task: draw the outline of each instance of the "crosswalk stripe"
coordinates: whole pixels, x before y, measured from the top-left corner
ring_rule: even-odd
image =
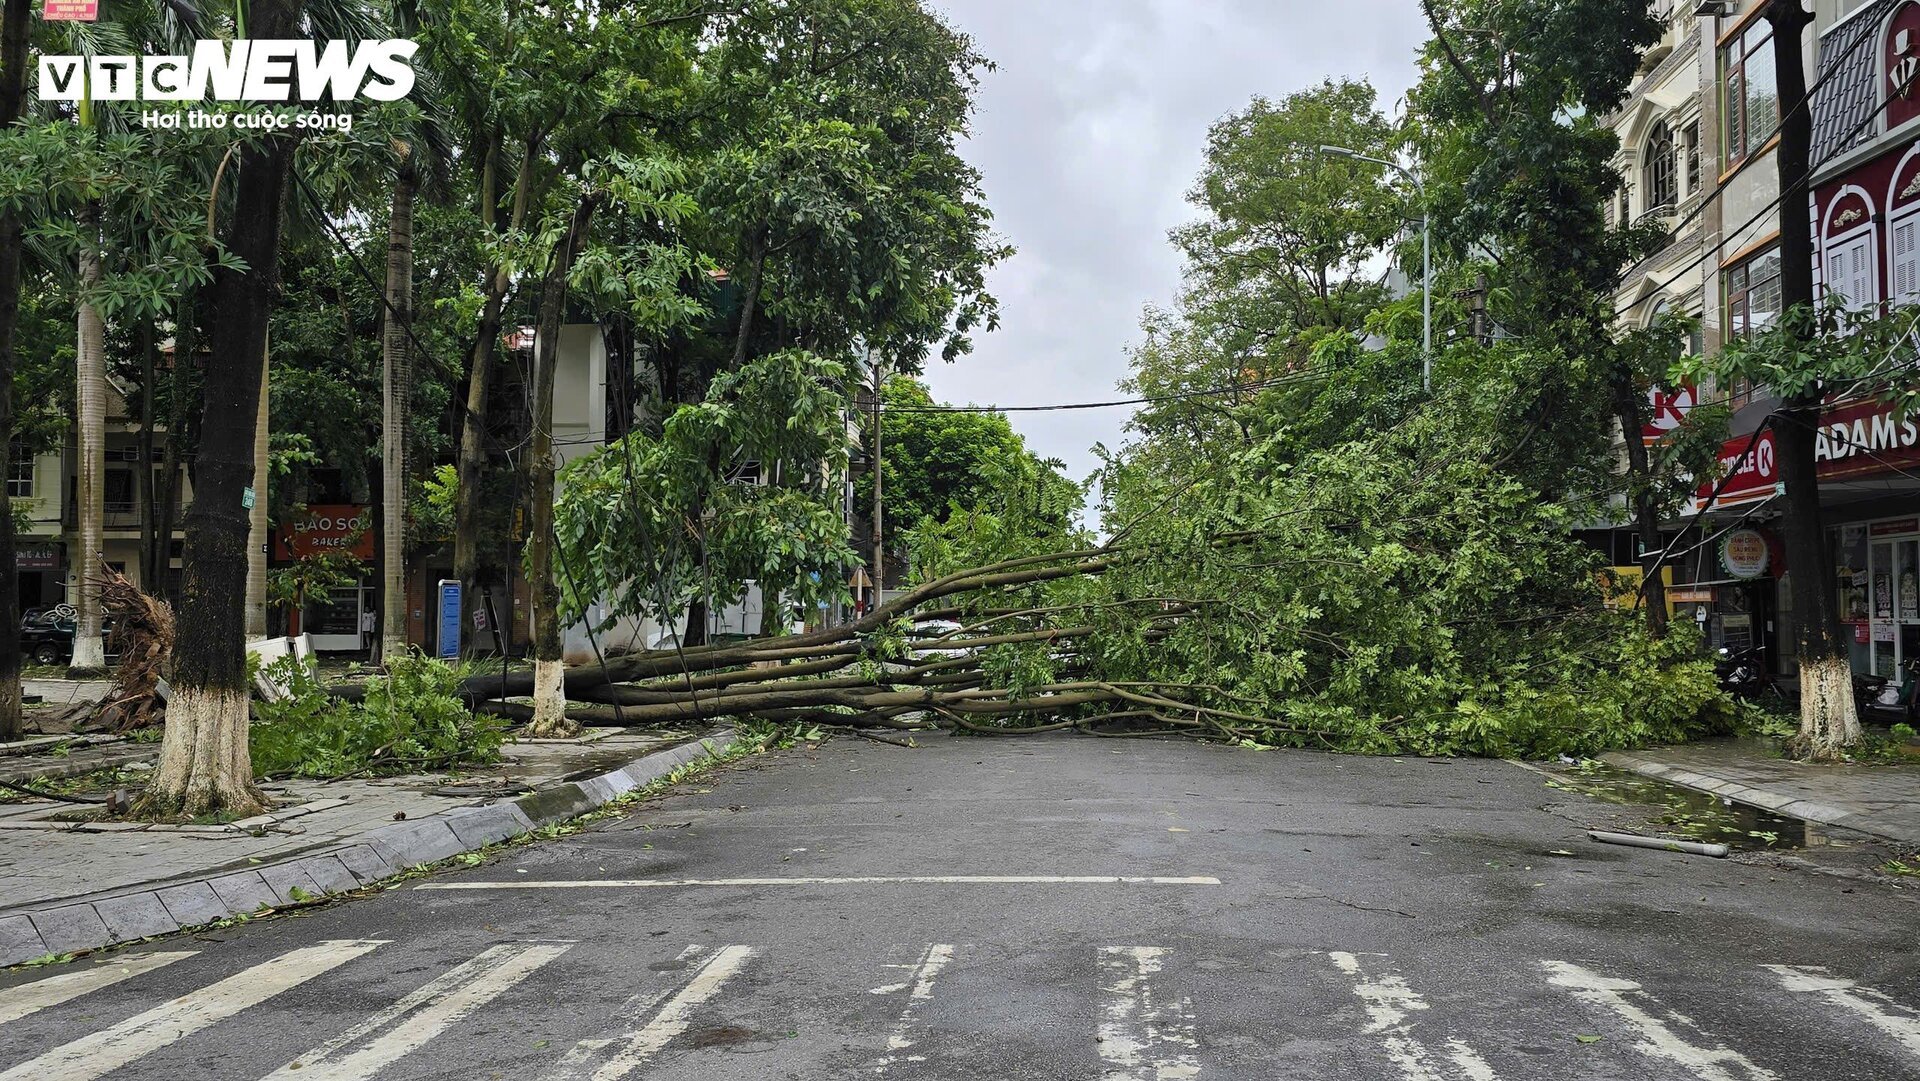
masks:
[[[513,944],[491,947],[269,1075],[268,1081],[298,1077],[307,1081],[364,1081],[395,1061],[423,1045],[567,951],[570,944]],[[332,1056],[390,1025],[395,1026],[383,1036],[336,1060]]]
[[[1198,1046],[1188,1001],[1183,998],[1163,998],[1156,993],[1152,978],[1160,972],[1167,950],[1160,947],[1135,946],[1100,948],[1101,989],[1105,997],[1098,1029],[1100,1055],[1105,1067],[1103,1081],[1179,1081],[1200,1076],[1201,1068],[1195,1054]]]
[[[1354,980],[1354,992],[1363,1002],[1369,1018],[1367,1033],[1381,1035],[1389,1059],[1398,1067],[1405,1081],[1449,1081],[1446,1063],[1450,1060],[1460,1081],[1496,1081],[1496,1074],[1479,1053],[1458,1038],[1447,1041],[1445,1059],[1432,1053],[1426,1045],[1412,1035],[1409,1014],[1430,1007],[1396,972],[1370,977],[1356,954],[1335,951],[1328,954],[1335,966]]]
[[[1761,966],[1774,973],[1788,991],[1799,993],[1818,993],[1832,1003],[1853,1012],[1874,1027],[1897,1041],[1910,1053],[1920,1057],[1920,1011],[1902,1005],[1880,991],[1833,975],[1826,968],[1780,965]]]
[[[131,956],[114,963],[62,974],[9,990],[7,1000],[0,1003],[0,1025],[15,1021],[46,1008],[64,1003],[85,994],[196,955],[198,951],[174,951]]]
[[[137,1016],[54,1049],[0,1074],[0,1081],[90,1081],[361,956],[385,944],[385,940],[330,940],[289,952],[190,993],[178,997]]]
[[[908,998],[888,1037],[886,1053],[876,1066],[876,1072],[883,1073],[897,1061],[917,1062],[925,1060],[925,1055],[909,1054],[916,1041],[912,1033],[920,1005],[931,999],[933,981],[954,956],[954,946],[945,944],[928,945],[915,967],[909,983],[872,989],[873,994],[887,994],[908,990]]]
[[[617,1050],[590,1075],[592,1081],[619,1081],[638,1068],[689,1026],[693,1012],[714,996],[757,953],[753,948],[731,944],[708,955],[697,966],[689,981],[653,1012],[653,1007],[661,1002],[665,992],[642,993],[629,1000],[622,1014],[635,1019],[652,1015],[642,1026],[613,1036],[580,1041],[547,1076],[548,1081],[572,1081],[607,1047],[619,1045]],[[693,949],[681,956],[697,955]]]
[[[1665,1006],[1635,982],[1605,977],[1571,963],[1543,960],[1552,984],[1567,990],[1584,1001],[1608,1009],[1634,1029],[1640,1040],[1635,1048],[1647,1056],[1664,1059],[1689,1069],[1699,1081],[1777,1081],[1777,1076],[1724,1045],[1699,1046],[1682,1037],[1675,1028],[1691,1029],[1703,1039],[1711,1039],[1687,1017]]]

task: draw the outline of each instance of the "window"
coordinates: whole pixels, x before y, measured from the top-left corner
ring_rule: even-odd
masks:
[[[1726,293],[1729,305],[1727,325],[1729,337],[1743,339],[1771,328],[1778,317],[1781,305],[1780,256],[1777,247],[1754,256],[1728,271],[1726,277]]]
[[[1764,19],[1756,19],[1741,33],[1721,48],[1722,87],[1726,164],[1730,167],[1759,150],[1773,134],[1779,119],[1777,88],[1770,26]]]
[[[1685,127],[1683,137],[1683,146],[1685,157],[1686,192],[1690,196],[1697,194],[1701,190],[1700,135],[1700,123],[1696,119]]]
[[[1830,299],[1843,303],[1849,311],[1863,311],[1873,308],[1878,300],[1874,277],[1874,231],[1870,226],[1828,244],[1823,254],[1826,288]]]
[[[34,490],[35,457],[19,439],[10,442],[8,466],[7,489],[10,498],[32,498]]]
[[[1673,137],[1670,129],[1664,121],[1656,121],[1647,139],[1643,157],[1643,169],[1646,213],[1654,213],[1677,204],[1677,176]]]
[[[1920,301],[1920,214],[1909,214],[1897,220],[1892,227],[1892,278],[1890,298],[1894,305],[1905,305]]]
[[[108,513],[128,513],[134,511],[133,474],[129,469],[108,469],[105,474],[105,482],[103,495],[104,511]]]

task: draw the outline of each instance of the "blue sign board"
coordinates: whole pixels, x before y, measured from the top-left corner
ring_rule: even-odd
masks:
[[[458,658],[462,630],[461,619],[462,595],[459,580],[443,579],[439,581],[439,597],[437,647],[437,655],[442,659],[453,660]]]

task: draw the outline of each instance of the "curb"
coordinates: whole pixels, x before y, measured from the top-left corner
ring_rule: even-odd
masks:
[[[684,765],[724,753],[736,743],[735,731],[726,728],[705,738],[644,756],[612,772],[544,788],[512,800],[476,807],[459,808],[374,829],[351,841],[240,871],[215,872],[80,901],[59,902],[0,914],[0,967],[51,955],[94,949],[166,934],[269,906],[291,905],[371,885],[421,864],[433,863],[593,811],[628,792],[663,778]]]
[[[1693,789],[1767,811],[1824,825],[1847,829],[1903,843],[1920,844],[1920,830],[1878,821],[1875,816],[1789,794],[1772,791],[1658,762],[1625,752],[1611,752],[1600,756],[1602,761],[1647,777]]]

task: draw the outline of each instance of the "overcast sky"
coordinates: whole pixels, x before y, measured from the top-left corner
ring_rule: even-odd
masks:
[[[1023,405],[1114,399],[1143,305],[1173,300],[1180,264],[1166,238],[1169,229],[1195,216],[1183,197],[1200,169],[1207,127],[1259,94],[1276,98],[1332,76],[1366,76],[1392,110],[1414,77],[1413,53],[1425,35],[1415,0],[932,0],[999,68],[985,76],[967,156],[982,172],[998,232],[1019,251],[993,274],[992,287],[1004,310],[1000,330],[977,338],[975,353],[949,366],[935,360],[927,375],[936,398],[958,403]],[[1010,415],[1036,453],[1063,459],[1077,480],[1093,470],[1092,443],[1118,444],[1128,410],[1124,409]]]

